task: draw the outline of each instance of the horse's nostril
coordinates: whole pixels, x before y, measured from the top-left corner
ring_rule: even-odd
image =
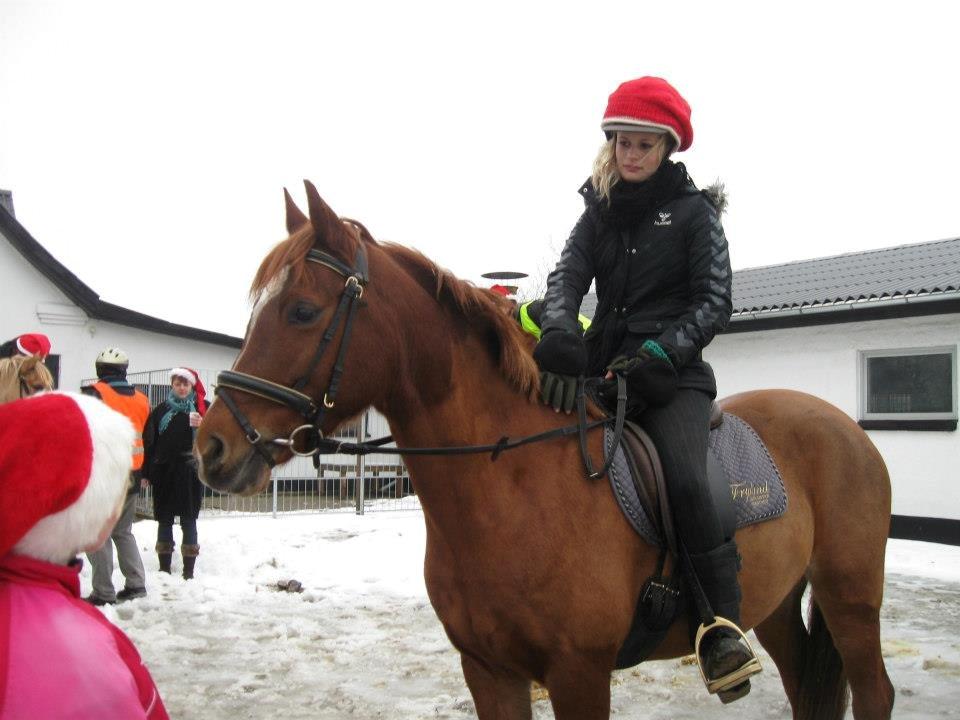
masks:
[[[208,471],[212,471],[219,467],[222,463],[224,451],[224,444],[217,435],[210,435],[207,442],[207,446],[203,451],[201,455],[203,464]]]

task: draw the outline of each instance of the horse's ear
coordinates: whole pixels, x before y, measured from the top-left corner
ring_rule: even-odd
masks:
[[[310,220],[299,208],[294,201],[286,188],[284,188],[284,192],[286,211],[286,226],[289,235],[293,235],[296,231],[309,224]]]
[[[320,196],[315,186],[308,180],[304,180],[308,203],[310,219],[315,235],[315,246],[319,249],[325,249],[349,263],[353,260],[355,242],[345,230],[339,218],[323,200]]]

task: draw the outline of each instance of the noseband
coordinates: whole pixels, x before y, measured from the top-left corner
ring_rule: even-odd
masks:
[[[323,434],[320,428],[327,410],[333,408],[344,366],[344,361],[355,313],[365,286],[369,281],[366,255],[362,244],[358,244],[353,269],[328,253],[313,249],[308,252],[306,259],[331,269],[347,279],[338,305],[306,371],[289,387],[251,375],[231,370],[219,373],[215,393],[224,403],[244,431],[246,438],[271,468],[277,464],[267,445],[287,445],[294,454],[305,456],[313,455],[316,461]],[[289,408],[303,417],[307,421],[293,430],[288,437],[266,440],[237,406],[227,389],[247,393]],[[319,403],[303,392],[328,346],[336,334],[342,320],[345,325],[327,389]],[[295,444],[297,436],[302,433],[313,440],[313,448],[303,451],[296,450]]]

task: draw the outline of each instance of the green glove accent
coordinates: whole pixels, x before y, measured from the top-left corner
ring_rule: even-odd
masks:
[[[669,403],[673,398],[677,390],[678,376],[670,361],[655,355],[642,346],[637,354],[631,357],[619,356],[612,361],[607,369],[615,374],[623,375],[627,382],[628,395],[642,398],[649,405],[661,407]]]
[[[547,371],[541,373],[541,397],[544,403],[553,407],[555,411],[572,412],[575,404],[577,387],[577,377]]]
[[[641,349],[647,351],[652,355],[667,361],[672,365],[673,364],[669,356],[663,348],[656,340],[648,339],[642,344]]]

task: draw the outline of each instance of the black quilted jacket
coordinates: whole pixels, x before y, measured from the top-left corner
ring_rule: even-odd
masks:
[[[719,217],[723,199],[698,190],[689,179],[672,198],[659,205],[626,230],[618,230],[601,220],[600,205],[589,180],[580,190],[587,206],[573,230],[554,271],[549,275],[542,322],[542,330],[562,329],[578,332],[577,313],[583,297],[595,278],[598,304],[593,323],[585,336],[589,354],[588,374],[602,374],[614,356],[635,353],[645,339],[654,339],[667,351],[680,375],[680,386],[701,389],[715,396],[716,386],[712,370],[699,353],[727,325],[731,314],[731,272],[727,243]]]

